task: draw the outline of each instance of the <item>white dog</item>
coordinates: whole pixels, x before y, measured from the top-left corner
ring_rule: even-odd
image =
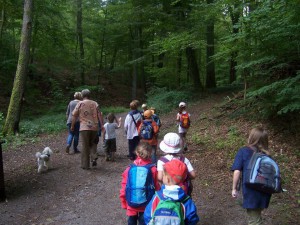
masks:
[[[50,159],[50,157],[53,153],[51,149],[49,147],[45,147],[43,151],[41,152],[43,153],[38,152],[37,151],[36,156],[38,164],[38,173],[40,173],[48,170],[49,163]]]

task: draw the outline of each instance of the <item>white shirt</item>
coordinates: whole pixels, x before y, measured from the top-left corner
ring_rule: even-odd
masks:
[[[140,113],[139,112],[135,114],[134,113],[131,117],[131,114],[127,114],[126,119],[125,117],[124,128],[125,132],[127,136],[127,139],[132,139],[136,136],[139,136],[137,128],[134,122],[132,117],[134,117],[135,121],[137,124],[141,122],[142,121],[142,117]]]
[[[184,158],[184,162],[186,165],[189,173],[190,172],[194,170],[189,160],[185,157],[184,156],[185,160]],[[163,171],[163,166],[165,163],[163,161],[159,160],[157,162],[157,171]],[[176,156],[176,157],[172,155],[168,154],[164,156],[164,157],[170,161],[175,158],[180,159],[180,156]]]
[[[105,132],[106,130],[105,135],[105,139],[108,140],[108,139],[112,139],[116,138],[116,131],[114,130],[118,129],[118,124],[116,123],[108,123],[108,122],[104,124]]]

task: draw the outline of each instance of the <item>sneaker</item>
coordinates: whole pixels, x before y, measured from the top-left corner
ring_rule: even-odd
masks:
[[[82,153],[77,149],[78,148],[74,149],[74,153],[77,154],[78,153]]]
[[[92,161],[92,166],[95,167],[97,166],[97,161],[95,160]]]
[[[69,154],[70,146],[68,145],[65,150],[66,153]]]

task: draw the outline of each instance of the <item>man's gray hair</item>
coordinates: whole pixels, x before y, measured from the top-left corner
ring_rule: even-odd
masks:
[[[89,98],[90,96],[90,92],[91,94],[90,90],[86,89],[85,89],[81,91],[82,97],[85,98]]]

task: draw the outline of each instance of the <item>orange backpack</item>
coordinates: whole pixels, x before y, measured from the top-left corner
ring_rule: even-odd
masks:
[[[180,126],[183,128],[188,129],[190,126],[190,122],[189,113],[187,112],[184,114],[181,113],[180,116]]]

